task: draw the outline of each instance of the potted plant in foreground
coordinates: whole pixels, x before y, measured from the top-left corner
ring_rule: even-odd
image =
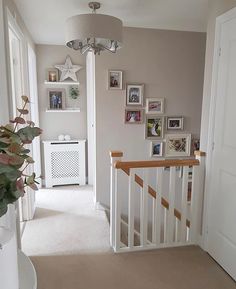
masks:
[[[0,218],[7,213],[8,205],[13,203],[25,194],[25,187],[30,187],[34,190],[37,190],[37,185],[38,183],[36,179],[35,172],[29,175],[25,172],[27,167],[34,162],[34,161],[30,155],[30,151],[26,146],[32,143],[33,139],[41,134],[42,130],[34,125],[32,121],[26,119],[29,112],[26,106],[29,104],[29,100],[27,96],[22,96],[23,108],[18,110],[19,114],[15,119],[10,121],[10,123],[4,126],[0,124]]]

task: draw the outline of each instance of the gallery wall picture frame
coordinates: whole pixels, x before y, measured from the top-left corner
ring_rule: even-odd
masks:
[[[166,134],[165,139],[166,137],[166,143],[165,156],[168,157],[179,157],[190,156],[191,150],[191,134]]]
[[[164,117],[159,116],[155,115],[148,115],[146,116],[145,131],[145,138],[148,139],[159,139],[163,138],[164,126]]]
[[[128,124],[141,124],[143,123],[143,119],[144,111],[143,109],[127,108],[125,110],[125,123]]]
[[[146,101],[146,114],[163,114],[164,112],[164,103],[165,99],[163,98],[147,98]]]
[[[108,70],[108,89],[111,90],[122,90],[123,88],[123,72],[120,70]]]
[[[126,89],[126,106],[143,106],[144,90],[144,84],[127,84]]]
[[[163,155],[163,142],[161,141],[153,141],[151,142],[150,155],[152,157],[162,157]]]
[[[65,100],[66,90],[62,88],[49,88],[48,90],[47,88],[48,104],[48,109],[51,110],[61,110],[65,109]]]
[[[182,116],[167,116],[166,119],[166,129],[169,130],[183,130],[184,128],[184,117]]]
[[[58,82],[59,78],[59,74],[58,69],[54,68],[48,68],[46,72],[46,80],[49,82]]]

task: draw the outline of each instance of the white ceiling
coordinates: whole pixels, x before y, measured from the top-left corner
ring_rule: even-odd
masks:
[[[98,13],[111,15],[120,18],[123,22],[125,26],[177,30],[206,32],[207,12],[208,0],[101,0],[101,7]],[[67,18],[76,14],[91,13],[87,5],[89,1],[81,0],[14,0],[35,42],[43,44],[64,44],[64,24]]]

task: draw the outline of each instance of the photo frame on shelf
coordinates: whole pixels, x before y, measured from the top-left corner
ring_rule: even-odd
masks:
[[[144,84],[127,84],[126,91],[126,106],[143,106],[143,104]]]
[[[164,98],[147,98],[146,101],[146,113],[149,114],[163,114],[164,112]]]
[[[182,116],[175,116],[177,117],[173,116],[174,117],[170,116],[167,116],[166,119],[166,129],[169,130],[183,130],[184,128],[184,117]]]
[[[165,156],[168,157],[177,157],[190,156],[191,150],[191,134],[166,134],[166,143]]]
[[[46,81],[49,82],[58,82],[59,80],[59,73],[57,69],[55,68],[48,68],[46,74]]]
[[[123,72],[119,70],[108,70],[108,89],[111,90],[122,90],[123,88]]]
[[[128,124],[142,124],[143,122],[143,109],[127,108],[125,110],[125,123]]]
[[[152,141],[151,143],[150,156],[153,157],[162,157],[163,155],[163,142],[161,141]]]
[[[50,88],[47,90],[48,102],[48,109],[51,110],[61,110],[65,109],[65,96],[66,92],[65,89],[61,88],[54,89]]]
[[[164,117],[162,117],[154,115],[149,115],[146,117],[145,130],[145,138],[148,139],[154,139],[163,138],[164,124]]]

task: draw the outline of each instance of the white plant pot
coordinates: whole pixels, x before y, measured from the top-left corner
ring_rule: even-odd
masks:
[[[2,248],[0,250],[0,269],[1,267],[0,274],[0,289],[19,289],[18,264],[17,253],[16,230],[16,222],[15,205],[8,205],[8,211],[5,215],[0,218],[0,244],[2,244]]]
[[[0,249],[4,247],[13,237],[15,232],[15,206],[13,205],[8,205],[8,210],[6,214],[0,218]]]

